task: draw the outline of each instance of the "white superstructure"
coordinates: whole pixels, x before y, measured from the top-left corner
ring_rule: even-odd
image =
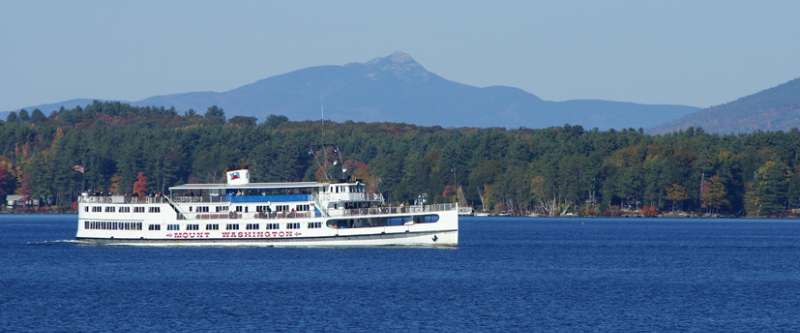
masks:
[[[228,182],[224,184],[187,184],[170,188],[169,195],[143,197],[82,195],[78,202],[79,215],[76,237],[81,240],[122,244],[155,245],[253,245],[289,246],[431,245],[454,246],[458,245],[458,208],[456,204],[438,204],[389,207],[384,205],[381,195],[366,193],[364,184],[357,182],[327,183],[313,182],[271,183],[250,183],[246,171],[237,175],[227,174]]]

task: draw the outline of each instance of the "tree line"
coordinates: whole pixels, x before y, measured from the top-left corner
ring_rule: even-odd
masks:
[[[71,208],[82,191],[121,193],[139,192],[166,192],[169,186],[190,182],[222,182],[227,167],[247,164],[253,181],[285,181],[318,180],[332,168],[348,170],[346,175],[364,180],[372,191],[383,193],[390,202],[411,202],[424,192],[430,201],[455,201],[458,193],[476,209],[513,214],[579,215],[612,215],[636,212],[646,215],[679,212],[741,216],[786,216],[800,208],[800,134],[797,130],[730,135],[709,134],[695,128],[667,135],[649,135],[638,129],[600,131],[571,125],[543,129],[457,128],[426,127],[396,123],[289,121],[286,117],[273,115],[260,122],[256,118],[238,116],[227,119],[223,110],[213,106],[201,114],[191,110],[181,114],[170,108],[137,107],[115,102],[95,102],[85,107],[63,108],[47,116],[39,110],[11,112],[5,121],[0,121],[0,197],[14,193],[36,198],[55,207]],[[318,159],[320,148],[331,156],[340,155],[343,166]]]

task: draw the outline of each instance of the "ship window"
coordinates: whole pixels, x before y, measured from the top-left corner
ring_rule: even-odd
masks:
[[[186,230],[194,231],[199,230],[199,225],[197,224],[187,224],[186,226]]]
[[[144,213],[145,211],[145,207],[134,207],[134,213]]]
[[[243,211],[242,206],[235,206],[235,211],[237,212],[241,212]]]
[[[227,224],[226,226],[226,230],[239,230],[239,225],[237,224]]]
[[[321,228],[321,222],[309,222],[308,224],[308,228],[311,229]]]
[[[387,225],[390,226],[394,226],[403,225],[408,222],[412,221],[412,217],[408,216],[399,216],[395,217],[390,217],[386,219],[387,221]]]
[[[276,211],[279,212],[285,212],[289,211],[289,205],[277,205],[276,207]]]
[[[84,207],[84,211],[87,212],[89,212],[89,206],[85,206],[87,207]]]
[[[375,227],[394,226],[403,225],[408,222],[423,223],[434,223],[439,220],[439,216],[436,214],[427,214],[429,215],[407,216],[379,217],[367,218],[330,219],[326,224],[329,228],[352,228]]]
[[[267,224],[266,225],[266,229],[269,230],[276,230],[280,228],[279,223],[269,223]]]
[[[264,213],[271,212],[271,209],[266,205],[260,205],[255,207],[257,212]]]
[[[208,213],[209,211],[209,207],[207,206],[198,206],[196,210],[197,213]]]
[[[432,214],[428,215],[422,215],[414,216],[414,222],[417,223],[434,223],[438,221],[439,219],[439,215],[435,214]]]
[[[228,211],[228,206],[216,206],[215,209],[216,212],[223,212]]]
[[[151,213],[160,213],[160,207],[149,207],[149,208],[148,212]]]
[[[300,229],[300,223],[287,223],[287,229]]]
[[[97,221],[86,221],[84,224],[84,229],[112,230],[141,230],[142,226],[142,222],[119,222]]]
[[[118,212],[121,213],[130,213],[130,207],[119,207]]]
[[[102,207],[100,206],[93,206],[92,208],[92,212],[102,212]]]
[[[151,224],[150,226],[149,224],[148,230],[152,230],[150,231],[156,230],[160,230],[161,228],[159,224]]]
[[[217,224],[207,224],[206,226],[206,230],[219,230],[219,225]]]
[[[296,211],[309,211],[310,209],[310,205],[306,204],[301,204],[296,206]]]
[[[179,225],[180,224],[168,224],[167,226],[167,230],[180,230]]]
[[[105,208],[105,212],[110,213],[116,212],[115,211],[115,207],[113,206],[106,206]]]
[[[259,228],[259,224],[251,223],[246,225],[246,230],[258,230]]]

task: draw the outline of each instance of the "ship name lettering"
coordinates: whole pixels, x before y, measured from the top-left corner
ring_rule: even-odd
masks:
[[[286,231],[244,231],[234,232],[222,231],[221,234],[222,238],[261,238],[284,237],[294,237],[302,235],[298,232]],[[183,233],[175,233],[174,237],[177,238],[209,238],[209,232],[203,233],[189,233],[188,237],[185,232]]]
[[[210,234],[209,232],[176,232],[172,234],[171,233],[171,237],[176,238],[208,238]],[[167,236],[170,237],[169,233]]]

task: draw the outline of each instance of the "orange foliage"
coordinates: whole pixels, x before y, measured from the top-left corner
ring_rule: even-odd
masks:
[[[640,214],[645,217],[656,217],[658,214],[658,210],[656,206],[652,205],[646,205],[640,208]]]
[[[139,172],[137,176],[137,179],[133,186],[133,193],[140,197],[144,197],[147,189],[147,178],[144,174],[143,172]]]

